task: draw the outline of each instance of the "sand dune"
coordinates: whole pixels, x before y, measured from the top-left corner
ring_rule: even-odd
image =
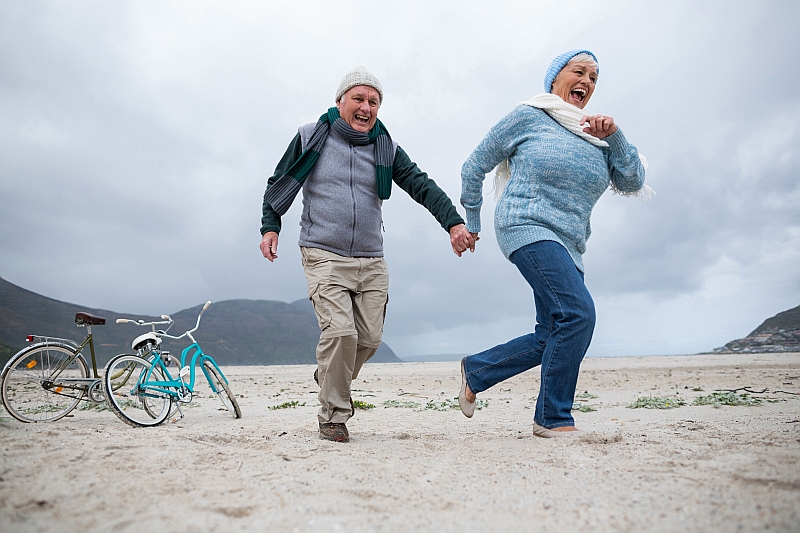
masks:
[[[598,397],[582,399],[596,411],[575,413],[577,425],[588,432],[581,439],[538,439],[530,431],[539,378],[536,371],[522,375],[478,396],[490,403],[469,421],[457,410],[422,409],[428,401],[441,402],[456,396],[459,379],[457,362],[368,365],[355,385],[354,398],[377,406],[360,411],[349,424],[352,442],[337,444],[317,439],[316,389],[310,366],[225,367],[245,414],[239,421],[226,416],[206,391],[184,410],[185,417],[157,428],[135,429],[122,424],[110,411],[76,410],[71,417],[51,424],[21,424],[2,413],[0,424],[0,527],[4,532],[115,531],[483,531],[799,531],[800,519],[800,354],[772,354],[589,359],[584,362],[578,389]],[[690,401],[715,389],[747,388],[769,391],[757,397],[778,401],[754,406],[688,406],[666,410],[626,408],[640,396],[670,396]],[[384,408],[386,400],[420,403],[419,408]],[[267,408],[293,400],[307,405],[274,411]]]

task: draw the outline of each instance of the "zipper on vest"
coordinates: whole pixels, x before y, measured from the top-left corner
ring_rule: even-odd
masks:
[[[353,255],[354,242],[356,235],[356,206],[354,186],[355,179],[354,174],[354,161],[355,149],[352,144],[350,147],[350,186],[352,205],[353,212],[352,223],[352,231],[349,256]]]

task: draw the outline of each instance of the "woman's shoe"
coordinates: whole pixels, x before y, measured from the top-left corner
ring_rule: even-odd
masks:
[[[467,418],[471,418],[474,414],[476,406],[476,401],[468,402],[466,398],[466,392],[467,384],[464,366],[464,361],[462,358],[461,365],[461,370],[462,382],[458,398],[460,407],[462,412]]]
[[[575,436],[579,436],[584,434],[584,431],[578,429],[573,426],[561,426],[564,427],[569,427],[573,429],[567,430],[557,431],[549,429],[539,425],[535,421],[533,424],[533,435],[538,437],[549,438]]]

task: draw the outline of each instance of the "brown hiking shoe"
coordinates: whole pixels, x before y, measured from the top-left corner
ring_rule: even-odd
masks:
[[[319,429],[320,438],[331,441],[344,443],[349,442],[349,433],[344,423],[321,423]]]

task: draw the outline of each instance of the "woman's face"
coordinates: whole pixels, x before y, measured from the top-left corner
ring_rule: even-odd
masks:
[[[556,95],[563,99],[564,101],[577,107],[583,109],[591,97],[595,88],[595,84],[597,80],[597,73],[595,68],[589,64],[584,62],[577,62],[573,63],[568,63],[559,73],[553,83],[551,93]]]

